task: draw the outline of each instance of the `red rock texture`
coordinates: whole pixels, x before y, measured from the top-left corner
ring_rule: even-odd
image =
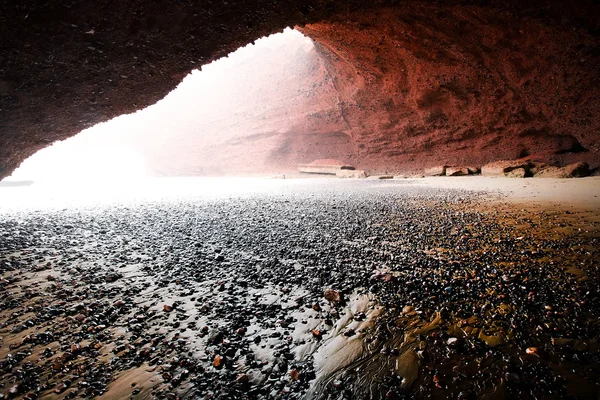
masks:
[[[316,149],[317,158],[338,158],[336,147],[351,150],[358,167],[403,170],[441,163],[470,164],[530,154],[548,162],[565,163],[582,160],[598,167],[600,20],[597,2],[584,0],[425,1],[293,0],[239,0],[196,2],[140,1],[43,2],[39,1],[0,2],[0,178],[9,174],[23,159],[54,141],[64,139],[96,123],[151,105],[169,92],[189,71],[260,37],[294,25],[305,25],[303,32],[317,41],[337,97],[336,106],[344,124],[336,137],[318,136],[324,132],[333,132],[320,117],[309,125],[315,136],[298,141],[294,135],[272,161],[291,162],[294,149]]]
[[[357,167],[372,169],[416,169],[441,164],[481,165],[490,160],[518,158],[529,155],[546,162],[562,164],[584,159],[598,167],[600,156],[600,74],[595,66],[600,65],[600,40],[583,29],[569,29],[547,25],[533,18],[516,19],[509,13],[478,7],[452,6],[444,7],[422,4],[408,4],[367,14],[357,13],[340,22],[320,23],[306,26],[300,30],[316,41],[340,97],[340,110],[348,126],[345,131],[358,148]]]
[[[326,19],[333,15],[371,7],[360,0],[351,0],[327,5],[310,0],[289,0],[167,1],[124,0],[52,1],[23,0],[18,2],[0,1],[0,178],[7,176],[27,157],[56,141],[65,139],[100,122],[150,106],[168,94],[191,70],[221,57],[261,37],[280,31],[286,27]]]

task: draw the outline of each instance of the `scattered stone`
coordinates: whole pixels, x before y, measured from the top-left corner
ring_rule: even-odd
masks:
[[[65,352],[61,355],[60,360],[64,363],[69,361],[73,359],[74,357],[73,353],[66,351],[68,352]]]
[[[530,347],[526,349],[526,354],[533,355],[539,355],[539,349],[536,347]]]
[[[213,366],[218,369],[222,368],[224,364],[224,357],[218,355],[217,354],[213,360]]]
[[[316,389],[326,397],[383,398],[388,390],[399,398],[412,396],[472,398],[472,393],[489,393],[499,382],[508,382],[515,395],[545,397],[551,392],[567,396],[569,382],[546,379],[548,371],[564,362],[582,382],[598,382],[598,370],[589,367],[600,350],[597,342],[598,289],[596,239],[577,233],[535,240],[536,229],[565,228],[559,217],[531,213],[514,228],[503,219],[507,215],[482,213],[470,206],[476,196],[460,192],[378,184],[376,181],[354,183],[325,179],[326,194],[334,187],[347,188],[327,196],[311,186],[310,191],[114,208],[101,213],[69,210],[12,215],[4,212],[0,223],[0,280],[1,326],[7,356],[0,360],[4,396],[18,397],[23,393],[48,393],[53,397],[106,397],[116,394],[114,388],[125,382],[126,396],[137,390],[154,398],[177,398],[179,392],[195,398],[307,398],[311,385],[321,379],[324,385]],[[342,369],[326,377],[311,362],[311,355],[318,350],[327,360],[341,360],[357,346],[364,350],[360,371]],[[72,224],[75,232],[86,232],[95,246],[73,244],[73,235],[64,235],[63,225]],[[575,280],[564,264],[577,265],[589,275],[586,281]],[[525,343],[539,346],[541,358],[514,351]],[[139,369],[141,376],[128,375],[138,383],[133,390],[130,381],[112,382]],[[115,269],[124,275],[113,283],[106,284],[105,276]],[[185,299],[185,308],[174,301],[169,311],[160,309],[160,302]],[[61,281],[48,284],[39,264]],[[226,253],[229,263],[214,262],[215,254]],[[21,384],[18,395],[8,395],[10,385]],[[144,373],[158,374],[148,388]],[[473,376],[471,360],[479,359]],[[330,344],[341,344],[332,355]],[[504,345],[501,351],[486,348]]]
[[[568,346],[572,344],[573,343],[573,339],[563,338],[552,338],[551,341],[553,345],[558,346]]]
[[[504,338],[502,336],[496,335],[486,335],[483,331],[479,331],[478,338],[480,340],[481,340],[486,343],[486,345],[493,348],[504,344],[505,342]]]
[[[122,277],[122,275],[117,273],[109,273],[111,274],[107,274],[105,277],[106,282],[111,283],[116,281]]]
[[[172,312],[174,308],[173,306],[168,304],[164,304],[163,307],[163,311],[166,312]]]
[[[417,314],[414,307],[412,306],[405,306],[402,310],[403,314],[404,314],[408,316],[413,316]]]
[[[65,383],[61,383],[57,385],[54,390],[55,393],[60,394],[64,392],[68,387]]]
[[[338,302],[342,300],[342,296],[340,292],[336,290],[329,288],[324,291],[324,298],[329,301],[336,302]]]
[[[298,381],[300,375],[298,370],[296,369],[292,369],[289,373],[290,376],[293,381]]]
[[[19,394],[21,390],[20,389],[20,385],[17,383],[10,387],[8,391],[9,396],[15,396]]]

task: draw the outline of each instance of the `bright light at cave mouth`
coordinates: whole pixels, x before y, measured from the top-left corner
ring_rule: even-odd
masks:
[[[311,65],[308,61],[302,66],[302,61],[314,56],[313,42],[297,31],[288,28],[284,32],[260,39],[223,58],[190,73],[176,89],[156,104],[132,114],[124,115],[92,127],[64,141],[57,142],[26,159],[14,173],[3,181],[7,185],[31,182],[35,186],[76,188],[102,186],[104,191],[137,190],[136,185],[153,177],[186,176],[218,176],[219,164],[232,163],[218,154],[224,140],[232,142],[237,131],[225,132],[232,118],[253,118],[251,122],[265,120],[265,115],[272,114],[271,103],[278,104],[272,98],[263,105],[258,98],[252,105],[259,112],[258,117],[242,107],[250,101],[231,93],[248,92],[246,87],[239,88],[241,82],[264,94],[263,82],[268,82],[271,75],[282,76],[281,71],[298,74],[310,72]],[[209,166],[193,165],[193,160],[198,160]],[[245,68],[245,72],[233,77],[233,72]],[[251,131],[239,123],[238,131]],[[268,93],[280,91],[280,87],[273,87]],[[289,54],[282,54],[281,49],[289,49]],[[297,67],[290,72],[290,63]]]
[[[9,177],[8,181],[30,181],[42,183],[71,183],[75,184],[96,183],[108,183],[136,179],[141,179],[147,177],[148,173],[143,156],[133,148],[125,145],[120,145],[111,141],[102,141],[100,136],[106,128],[106,124],[97,125],[93,130],[87,130],[70,139],[56,143],[38,152],[24,161],[18,169]],[[103,133],[110,135],[111,131]]]

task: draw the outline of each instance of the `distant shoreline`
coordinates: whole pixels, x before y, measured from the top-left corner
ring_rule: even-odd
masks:
[[[27,180],[9,181],[3,180],[5,181],[0,181],[0,187],[17,187],[30,186],[36,183],[32,180]]]

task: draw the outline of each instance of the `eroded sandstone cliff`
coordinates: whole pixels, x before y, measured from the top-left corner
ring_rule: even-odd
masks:
[[[532,2],[508,1],[377,1],[295,1],[157,2],[96,0],[81,2],[0,2],[0,177],[6,176],[28,156],[56,140],[66,138],[93,124],[148,106],[165,96],[191,70],[262,36],[296,25],[317,42],[338,96],[336,105],[344,121],[344,134],[356,148],[355,164],[371,168],[412,169],[440,162],[475,163],[530,154],[549,162],[564,163],[580,159],[598,167],[600,21],[597,4],[592,1],[537,0]]]
[[[547,162],[561,164],[582,159],[597,165],[600,154],[600,75],[596,66],[600,64],[600,40],[583,29],[550,26],[533,18],[516,18],[509,13],[475,6],[438,6],[422,4],[407,4],[366,14],[354,14],[342,21],[313,24],[300,30],[316,41],[339,94],[341,111],[348,126],[347,132],[357,145],[359,165],[366,168],[414,168],[443,163],[480,165],[490,160],[518,158],[529,155]]]

